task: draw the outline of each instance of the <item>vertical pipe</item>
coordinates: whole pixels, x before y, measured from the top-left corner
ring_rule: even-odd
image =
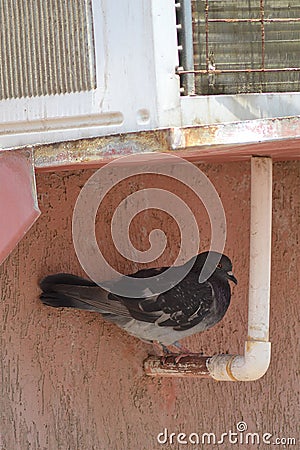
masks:
[[[183,48],[182,57],[182,63],[184,70],[193,71],[194,69],[194,62],[193,39],[192,12],[191,0],[182,0],[181,4],[182,28],[183,35],[182,38],[182,44]],[[183,83],[184,91],[185,95],[195,95],[195,84],[194,73],[188,73],[183,75]]]
[[[257,157],[252,157],[251,162],[251,221],[250,244],[250,264],[249,287],[249,299],[248,340],[255,340],[268,341],[269,319],[270,287],[271,255],[271,237],[272,203],[272,162],[271,158]]]
[[[264,11],[264,0],[260,0],[260,10],[261,28],[261,38],[262,52],[262,56],[261,61],[262,67],[260,68],[264,69],[265,67],[265,30]]]
[[[206,61],[206,69],[208,72],[209,68],[209,23],[208,19],[209,9],[209,5],[208,0],[206,0],[205,3],[205,43]]]
[[[261,30],[261,53],[262,51],[261,58],[261,64],[262,72],[260,75],[260,79],[261,87],[260,85],[261,92],[264,92],[266,87],[265,84],[265,71],[264,73],[265,67],[265,28],[264,7],[264,0],[260,0],[260,10]]]
[[[221,355],[216,355],[207,360],[207,366],[212,377],[217,380],[230,381],[252,381],[261,378],[266,372],[270,364],[271,350],[271,344],[268,340],[269,334],[270,294],[271,248],[272,181],[272,159],[265,157],[251,157],[251,202],[250,247],[249,290],[248,329],[248,335],[245,345],[245,352],[243,356]]]

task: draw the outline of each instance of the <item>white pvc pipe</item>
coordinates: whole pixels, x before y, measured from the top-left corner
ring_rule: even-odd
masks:
[[[248,336],[245,345],[245,356],[221,355],[214,356],[207,361],[207,366],[211,376],[216,380],[231,381],[247,381],[256,380],[263,376],[269,367],[271,351],[271,344],[268,340],[269,336],[270,287],[271,251],[271,225],[272,203],[272,158],[258,157],[252,157],[251,162],[251,218],[250,241],[250,261],[248,319]]]
[[[179,370],[175,363],[161,365],[161,360],[150,358],[145,364],[145,368],[148,375],[156,376],[196,376],[205,377],[209,376],[220,381],[252,381],[261,378],[266,372],[269,366],[271,353],[271,344],[269,340],[270,284],[271,252],[271,224],[272,202],[272,159],[264,157],[251,157],[251,210],[250,243],[249,293],[248,314],[248,335],[245,345],[244,356],[236,355],[216,355],[212,357],[200,357],[197,361],[193,360],[183,363]]]

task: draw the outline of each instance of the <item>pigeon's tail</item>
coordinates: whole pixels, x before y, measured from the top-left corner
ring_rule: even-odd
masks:
[[[77,276],[69,274],[59,273],[61,274],[52,275],[48,276],[41,280],[40,287],[43,291],[40,296],[41,301],[46,305],[54,307],[66,307],[98,312],[106,316],[116,315],[127,316],[128,312],[127,308],[118,301],[109,298],[109,292],[106,291],[93,282]]]
[[[61,274],[50,275],[41,280],[40,287],[43,291],[40,296],[41,301],[46,305],[54,307],[68,307],[86,310],[95,310],[95,308],[88,304],[84,299],[80,299],[81,295],[81,287],[91,287],[95,288],[96,284],[88,280],[69,274],[59,273]]]

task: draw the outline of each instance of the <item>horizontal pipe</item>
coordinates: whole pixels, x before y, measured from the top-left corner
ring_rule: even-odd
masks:
[[[208,19],[207,21],[210,23],[258,23],[262,22],[262,19],[260,18],[249,19],[245,18],[225,18],[221,19]],[[265,18],[264,17],[263,22],[268,23],[291,23],[300,22],[300,18],[275,18],[273,19],[269,18]],[[204,23],[204,20],[196,20],[195,23]]]
[[[211,376],[207,366],[207,361],[210,357],[196,354],[191,354],[189,355],[169,355],[162,357],[151,356],[145,360],[144,365],[145,373],[150,376],[157,377],[167,376],[168,377],[195,377],[208,378]]]
[[[165,357],[159,357],[151,356],[145,360],[144,365],[145,372],[148,376],[157,377],[167,377],[212,378],[218,381],[254,381],[262,377],[266,372],[270,364],[271,346],[270,342],[247,341],[245,344],[245,355],[235,355],[223,354],[215,355],[211,357],[194,354],[181,356],[179,355],[168,355]]]
[[[177,72],[176,73],[180,75],[189,73],[198,74],[212,74],[233,73],[251,73],[278,72],[299,71],[300,71],[300,67],[296,67],[292,68],[266,68],[250,69],[244,68],[246,69],[215,69],[211,70],[207,69],[191,70],[177,70]]]

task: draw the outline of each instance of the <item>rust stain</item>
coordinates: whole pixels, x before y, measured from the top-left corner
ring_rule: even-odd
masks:
[[[222,19],[208,19],[208,22],[215,23],[241,23],[239,22],[246,23],[244,22],[251,23],[257,23],[261,22],[261,18],[224,18]],[[300,18],[264,18],[264,22],[269,23],[289,23],[300,22]]]
[[[232,382],[233,381],[240,381],[236,379],[233,374],[232,371],[231,367],[232,365],[233,360],[237,357],[235,356],[233,356],[228,362],[226,366],[226,371],[229,376]]]
[[[32,147],[36,171],[68,170],[74,168],[88,168],[98,167],[114,159],[133,154],[145,154],[146,158],[155,157],[155,154],[161,152],[174,154],[192,161],[203,162],[207,161],[220,162],[233,160],[237,161],[247,159],[254,155],[269,156],[277,160],[300,159],[300,117],[287,117],[289,118],[266,119],[220,124],[195,126],[191,127],[158,129],[147,131],[105,136],[66,142],[42,145]]]
[[[210,377],[210,375],[206,365],[207,359],[209,359],[209,356],[204,356],[196,354],[189,355],[185,355],[180,358],[180,360],[176,361],[179,355],[168,355],[164,357],[156,358],[158,357],[149,357],[144,363],[145,373],[150,376],[163,376],[186,377],[197,377],[206,378]]]

